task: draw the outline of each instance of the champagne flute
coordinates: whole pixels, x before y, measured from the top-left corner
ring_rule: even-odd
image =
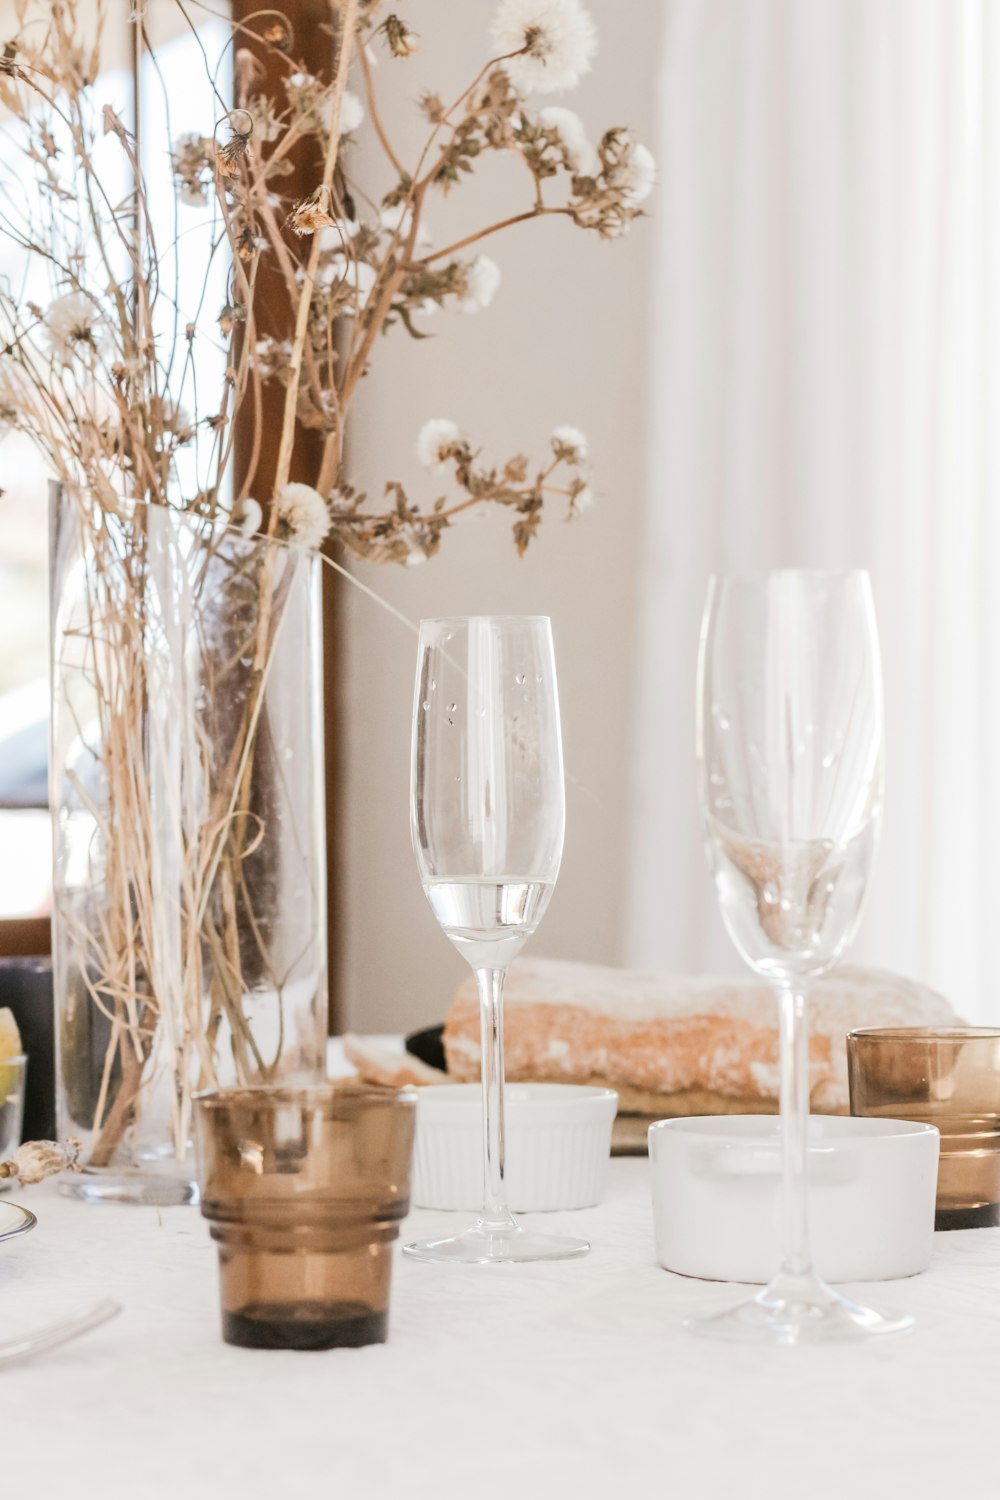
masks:
[[[503,986],[507,968],[535,930],[549,902],[561,860],[565,812],[560,720],[551,628],[547,617],[473,616],[422,621],[420,629],[412,732],[411,829],[414,849],[424,889],[439,924],[476,973],[480,1002],[483,1105],[484,1205],[476,1222],[463,1233],[404,1246],[404,1253],[419,1260],[470,1263],[560,1259],[587,1253],[587,1240],[537,1233],[519,1226],[507,1207],[505,1182],[503,1046]]]
[[[883,777],[881,669],[875,616],[868,573],[785,570],[752,576],[711,579],[703,620],[698,673],[697,752],[706,848],[725,925],[739,953],[754,971],[774,984],[778,995],[782,1155],[782,1262],[773,1279],[757,1296],[719,1315],[690,1319],[688,1326],[703,1334],[781,1345],[909,1330],[912,1319],[882,1314],[853,1302],[826,1285],[812,1269],[807,1222],[807,1152],[809,1113],[807,997],[811,983],[834,966],[856,934],[874,857],[881,810]]]

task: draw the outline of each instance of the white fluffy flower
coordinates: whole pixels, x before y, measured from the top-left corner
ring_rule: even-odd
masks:
[[[591,508],[593,504],[593,494],[590,486],[585,486],[577,491],[573,498],[572,504],[573,508],[576,512],[582,512]]]
[[[204,185],[200,183],[186,183],[178,188],[178,201],[186,206],[199,207],[207,206],[208,198]]]
[[[412,208],[408,205],[399,204],[380,210],[380,227],[382,235],[388,239],[398,234],[398,243],[405,242],[410,233],[412,225]],[[432,237],[425,223],[421,220],[418,225],[414,241],[414,249],[418,255],[429,250],[432,244]]]
[[[578,428],[566,425],[554,428],[551,434],[551,440],[554,446],[571,451],[576,461],[586,461],[589,449],[588,440],[585,434]]]
[[[506,58],[504,66],[512,84],[523,93],[548,92],[573,87],[590,68],[597,40],[594,24],[578,0],[503,0],[492,24],[491,36],[498,55]]]
[[[306,548],[315,549],[319,547],[330,530],[330,517],[327,505],[316,489],[303,483],[292,482],[285,485],[276,498],[274,503],[280,526],[280,532],[285,538]]]
[[[340,250],[346,242],[354,238],[358,234],[359,226],[357,221],[339,217],[332,226],[325,226],[319,231],[321,249],[325,251]]]
[[[374,286],[377,278],[376,270],[365,261],[350,259],[341,254],[335,254],[331,260],[331,270],[336,281],[346,281],[361,300],[366,299]]]
[[[630,207],[639,205],[649,197],[655,182],[656,174],[655,160],[648,148],[638,143],[632,143],[624,156],[618,170],[618,183],[625,188],[624,200]]]
[[[67,364],[82,347],[98,350],[103,341],[106,331],[97,308],[90,298],[80,292],[70,292],[55,300],[44,315],[44,322],[53,353]]]
[[[255,536],[260,530],[263,518],[262,508],[259,503],[251,497],[247,497],[232,517],[233,525],[247,537]]]
[[[389,235],[399,232],[400,239],[405,239],[409,232],[412,221],[412,210],[410,206],[405,204],[397,204],[382,209],[380,215],[380,222],[382,230]]]
[[[470,315],[490,305],[501,280],[501,271],[493,260],[481,254],[468,268],[465,294],[458,301],[459,310]]]
[[[461,430],[456,423],[447,419],[431,419],[424,424],[417,437],[416,450],[418,460],[423,467],[439,473],[445,468],[452,449],[463,440]]]
[[[358,95],[349,90],[345,90],[342,96],[340,118],[340,130],[342,134],[350,134],[359,128],[364,119],[364,110],[362,102]]]
[[[596,177],[600,170],[600,160],[597,152],[588,137],[582,121],[574,111],[558,106],[549,106],[540,111],[538,119],[544,129],[555,131],[562,146],[567,164],[572,172],[580,176]]]
[[[284,86],[290,102],[294,108],[315,119],[321,119],[327,128],[331,128],[333,123],[334,91],[332,87],[322,88],[314,75],[297,71],[286,78]],[[358,95],[345,89],[342,95],[339,122],[339,129],[342,136],[356,131],[364,119],[364,107]]]

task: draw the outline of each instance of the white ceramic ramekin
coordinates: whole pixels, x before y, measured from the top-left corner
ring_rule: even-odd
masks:
[[[756,1283],[768,1281],[780,1261],[779,1211],[781,1174],[780,1121],[774,1116],[719,1116],[666,1119],[649,1127],[649,1143],[657,1259],[667,1269],[695,1277]],[[810,1121],[809,1206],[812,1249],[817,1272],[830,1282],[878,1280],[914,1275],[928,1267],[933,1237],[939,1139],[936,1127],[884,1118],[812,1117]]]
[[[509,1205],[515,1212],[586,1208],[599,1202],[604,1194],[617,1096],[613,1091],[594,1087],[557,1084],[508,1084],[505,1091],[506,1177]],[[433,1209],[474,1211],[482,1206],[482,1093],[478,1083],[422,1087],[418,1093],[412,1196],[413,1205]]]

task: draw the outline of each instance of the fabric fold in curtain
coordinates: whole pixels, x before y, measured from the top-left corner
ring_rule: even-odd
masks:
[[[902,971],[940,988],[967,1019],[1000,1020],[994,929],[1000,927],[1000,791],[994,766],[1000,732],[1000,5],[980,0],[669,0],[662,76],[657,268],[648,390],[649,439],[637,642],[630,897],[625,959],[649,967],[698,970],[734,967],[702,855],[693,748],[694,685],[699,621],[708,573],[780,566],[868,567],[872,573],[882,641],[887,713],[887,791],[882,847],[855,959]]]

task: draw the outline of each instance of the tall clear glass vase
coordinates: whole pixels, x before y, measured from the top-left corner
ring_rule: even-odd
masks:
[[[190,511],[136,503],[112,512],[86,495],[60,488],[52,502],[52,717],[51,794],[54,834],[54,955],[59,1133],[81,1138],[83,1174],[65,1179],[64,1190],[85,1198],[164,1203],[192,1201],[196,1194],[191,1153],[191,1105],[196,1091],[228,1084],[316,1081],[324,1074],[326,1025],[325,841],[319,560],[301,549],[227,528]]]

